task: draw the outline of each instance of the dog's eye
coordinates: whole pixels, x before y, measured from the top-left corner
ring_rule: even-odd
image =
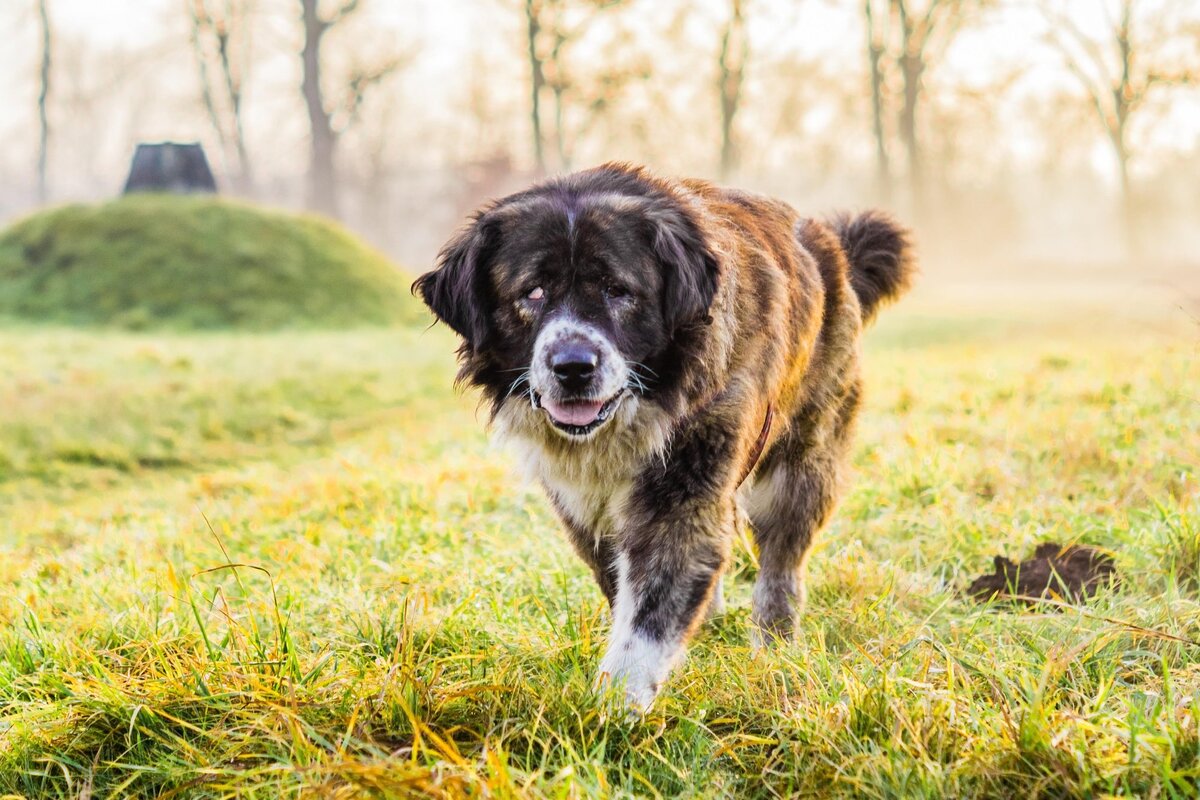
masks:
[[[605,297],[611,300],[618,300],[626,298],[630,296],[629,290],[622,286],[614,284],[610,284],[604,288]]]
[[[541,302],[545,297],[544,290],[539,286],[530,291],[527,296],[527,299],[532,302]]]

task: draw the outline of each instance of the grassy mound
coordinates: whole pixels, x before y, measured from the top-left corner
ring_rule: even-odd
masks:
[[[425,316],[408,291],[408,281],[382,256],[330,221],[280,213],[209,197],[137,195],[98,205],[72,205],[35,214],[0,233],[0,315],[26,320],[81,325],[113,325],[128,328],[215,329],[337,328],[414,322]]]

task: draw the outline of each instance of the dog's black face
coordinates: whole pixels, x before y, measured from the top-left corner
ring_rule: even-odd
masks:
[[[501,238],[491,270],[497,304],[492,323],[498,339],[512,356],[501,368],[523,371],[533,405],[544,410],[548,421],[567,435],[585,437],[606,423],[623,399],[651,377],[647,363],[665,350],[669,338],[663,320],[662,279],[635,218],[598,206],[559,210],[553,203],[539,203],[517,215]]]
[[[473,225],[443,250],[440,267],[414,284],[432,310],[463,337],[464,378],[483,387],[497,409],[508,397],[524,395],[556,430],[569,438],[586,439],[615,417],[613,412],[631,395],[650,395],[667,390],[681,354],[673,351],[680,333],[704,318],[716,288],[716,262],[688,215],[673,198],[601,169],[575,177],[573,183],[553,182],[503,200],[477,215]]]

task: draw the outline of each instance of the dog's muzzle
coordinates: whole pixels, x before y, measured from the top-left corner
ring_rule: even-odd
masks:
[[[590,326],[569,318],[560,318],[549,323],[539,335],[535,344],[531,378],[534,406],[545,411],[549,422],[566,435],[577,437],[587,436],[608,421],[624,395],[627,377],[624,359],[604,335]]]

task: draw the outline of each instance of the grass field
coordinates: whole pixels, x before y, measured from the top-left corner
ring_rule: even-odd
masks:
[[[513,478],[507,455],[489,445],[473,398],[452,395],[451,338],[443,331],[149,335],[7,327],[0,331],[0,792],[30,797],[175,796],[697,796],[1000,797],[1195,796],[1200,779],[1200,532],[1200,330],[1177,309],[1128,319],[1080,306],[993,311],[916,299],[886,313],[867,341],[868,398],[856,447],[854,483],[812,561],[810,601],[797,643],[752,659],[747,646],[747,603],[756,560],[746,545],[736,547],[728,615],[703,631],[649,716],[637,725],[608,717],[589,691],[607,626],[602,599],[536,491]],[[1124,580],[1086,609],[1013,611],[970,604],[958,592],[1000,552],[1018,558],[1046,539],[1093,544],[1113,550]]]

